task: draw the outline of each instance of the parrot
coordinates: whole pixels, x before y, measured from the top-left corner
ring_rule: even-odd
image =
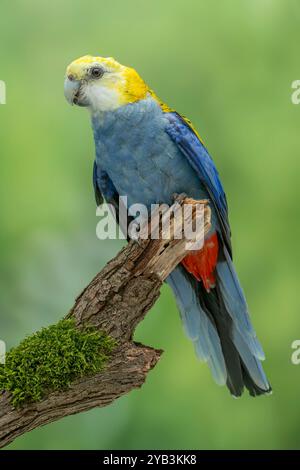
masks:
[[[272,389],[261,364],[265,356],[250,319],[247,303],[232,260],[231,231],[229,223],[227,199],[218,171],[203,141],[191,121],[165,104],[147,84],[134,68],[123,65],[111,57],[102,57],[87,55],[75,60],[67,67],[64,84],[65,97],[69,104],[89,109],[95,145],[95,159],[93,169],[93,182],[96,201],[99,206],[105,201],[114,207],[118,218],[120,196],[126,196],[129,205],[144,204],[148,209],[153,204],[172,204],[174,194],[184,194],[196,200],[208,199],[211,210],[211,226],[200,249],[187,253],[182,261],[169,275],[166,280],[174,294],[185,332],[194,345],[195,351],[199,359],[207,363],[217,384],[227,386],[232,397],[240,397],[246,389],[252,397],[271,393]]]

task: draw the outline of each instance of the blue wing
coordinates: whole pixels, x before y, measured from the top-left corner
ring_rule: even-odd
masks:
[[[119,196],[117,191],[109,177],[106,172],[102,170],[99,166],[96,161],[94,161],[93,172],[93,183],[95,194],[96,203],[99,207],[104,201],[103,197],[108,203],[112,203],[113,205],[117,204]]]
[[[119,198],[119,194],[114,185],[108,174],[94,161],[93,172],[93,182],[96,202],[98,206],[102,204],[105,201],[113,206],[114,210],[112,210],[113,214],[123,233],[127,235],[128,224],[134,219],[127,214],[127,217],[124,221],[123,218],[119,218],[120,206],[121,203]]]
[[[166,131],[187,159],[197,174],[202,184],[207,191],[217,214],[221,229],[221,235],[230,255],[232,254],[231,241],[231,234],[228,216],[228,210],[226,196],[216,167],[207,150],[189,124],[176,112],[165,113],[169,123],[166,128]]]

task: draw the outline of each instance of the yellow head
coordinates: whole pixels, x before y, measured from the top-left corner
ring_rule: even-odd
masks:
[[[66,72],[65,87],[65,96],[69,103],[83,106],[90,107],[92,111],[106,111],[116,109],[122,105],[134,102],[146,98],[150,92],[149,88],[134,69],[120,64],[112,58],[107,58],[88,56],[84,56],[72,62],[68,67]]]

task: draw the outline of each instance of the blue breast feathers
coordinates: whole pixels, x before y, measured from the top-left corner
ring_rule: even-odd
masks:
[[[207,191],[201,184],[195,171],[175,143],[165,131],[169,123],[168,119],[154,99],[148,99],[124,106],[114,111],[92,116],[92,122],[96,147],[96,156],[97,174],[99,174],[99,187],[101,188],[100,175],[107,174],[118,194],[127,196],[129,205],[140,203],[145,204],[148,208],[153,203],[166,203],[171,204],[173,194],[184,192],[195,198],[203,198],[208,197]]]

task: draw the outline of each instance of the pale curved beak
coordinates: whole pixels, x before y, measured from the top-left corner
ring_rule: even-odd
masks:
[[[64,83],[64,93],[65,97],[69,104],[74,105],[72,104],[77,104],[77,101],[79,97],[81,85],[81,81],[79,80],[71,79],[67,76]]]

